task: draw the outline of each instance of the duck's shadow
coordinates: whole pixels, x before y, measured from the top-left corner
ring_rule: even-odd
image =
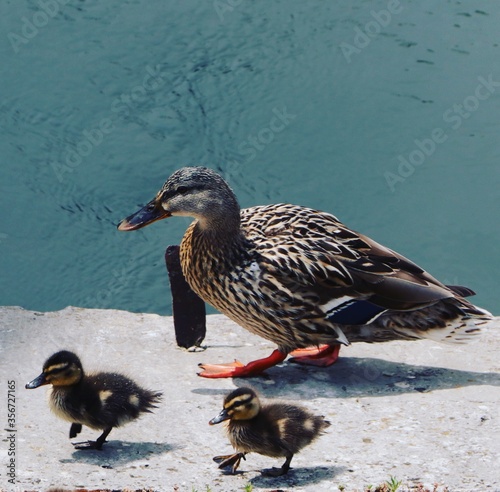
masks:
[[[166,443],[140,442],[116,441],[112,440],[106,442],[101,450],[75,450],[72,454],[72,458],[60,460],[63,463],[71,463],[80,462],[107,468],[111,468],[139,460],[143,460],[153,456],[173,451],[180,447]]]
[[[278,477],[271,477],[260,474],[248,480],[256,488],[268,489],[270,487],[277,489],[283,488],[288,489],[297,486],[304,486],[332,480],[339,474],[347,470],[343,467],[331,466],[322,466],[318,467],[292,467],[288,474]]]
[[[262,376],[250,378],[234,378],[237,386],[251,385],[265,396],[278,398],[299,399],[310,397],[312,391],[315,397],[338,398],[380,397],[419,392],[421,393],[480,385],[500,386],[500,373],[485,373],[439,367],[414,365],[374,358],[343,357],[331,367],[323,368],[295,364],[288,362],[268,370]],[[227,390],[219,390],[201,388],[193,391],[202,394],[227,393]]]
[[[304,367],[296,364],[288,363],[279,368],[280,373],[268,371],[267,378],[274,380],[280,396],[288,396],[293,397],[295,390],[289,384],[304,384],[309,386],[315,382],[319,384],[327,397],[332,396],[339,398],[350,398],[386,396],[418,392],[422,393],[431,391],[483,385],[500,386],[500,373],[484,373],[429,366],[421,366],[373,358],[341,358],[335,365],[327,368]],[[257,379],[256,384],[264,391],[270,385],[263,380],[260,386]]]

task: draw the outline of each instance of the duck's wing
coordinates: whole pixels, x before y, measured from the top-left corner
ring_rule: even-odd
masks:
[[[339,316],[339,324],[350,318],[349,311],[358,313],[358,318],[352,324],[366,323],[388,309],[401,310],[410,310],[432,304],[439,300],[473,292],[468,289],[459,287],[448,288],[408,259],[363,235],[349,229],[331,214],[296,206],[280,204],[266,207],[254,207],[251,214],[242,214],[242,222],[259,255],[260,264],[274,277],[289,288],[294,284],[299,288],[304,287],[316,293],[320,302],[329,316]]]

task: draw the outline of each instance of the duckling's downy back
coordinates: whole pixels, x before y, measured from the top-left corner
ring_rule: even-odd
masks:
[[[117,427],[135,419],[143,412],[150,413],[160,401],[161,393],[142,388],[127,377],[118,373],[99,373],[86,375],[79,384],[66,388],[54,386],[52,390],[51,407],[54,412],[67,420],[74,422],[81,422],[94,429],[101,429],[105,427]]]
[[[284,403],[270,403],[262,405],[261,409],[257,416],[250,420],[231,420],[228,425],[228,436],[233,446],[237,449],[244,452],[254,452],[273,457],[285,456],[291,453],[296,453],[316,439],[330,424],[322,416],[318,416],[301,407]]]
[[[53,412],[59,417],[72,423],[70,430],[70,438],[76,437],[82,430],[82,425],[95,429],[103,430],[102,435],[95,441],[89,441],[85,443],[75,443],[75,449],[100,449],[113,428],[120,426],[139,417],[142,412],[151,412],[160,400],[162,393],[148,390],[141,387],[129,378],[121,374],[112,372],[100,372],[92,374],[85,374],[80,360],[76,354],[68,351],[61,351],[52,355],[45,363],[41,374],[25,386],[29,390],[44,385],[51,385],[49,396],[49,404]]]

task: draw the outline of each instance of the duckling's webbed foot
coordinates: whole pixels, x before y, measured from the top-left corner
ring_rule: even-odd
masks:
[[[241,459],[246,460],[245,453],[234,453],[236,454],[217,456],[213,457],[214,461],[219,464],[219,469],[223,469],[226,468],[231,467],[231,473],[235,473],[239,466]]]
[[[82,450],[101,450],[102,448],[102,443],[99,447],[96,441],[84,441],[82,442],[72,443],[75,449]]]
[[[273,467],[274,468],[262,470],[262,475],[266,476],[275,477],[282,476],[288,473],[288,472],[290,468],[290,464],[293,457],[293,453],[291,456],[287,457],[285,462],[282,466],[281,468],[277,468]]]
[[[298,349],[290,353],[293,357],[290,362],[321,367],[327,367],[335,363],[339,357],[340,345],[336,345],[324,345],[317,347],[313,347],[302,349]]]
[[[93,450],[91,449],[101,450],[106,438],[112,430],[112,427],[106,429],[96,441],[88,441],[76,443],[73,443],[75,449],[84,450]]]
[[[281,351],[277,349],[272,352],[272,354],[265,358],[256,360],[244,365],[238,361],[232,363],[214,364],[199,364],[199,367],[204,370],[197,374],[202,377],[211,378],[242,377],[248,377],[257,375],[261,373],[265,370],[281,362],[287,357],[287,353]]]
[[[82,429],[82,424],[74,423],[73,422],[70,428],[69,437],[72,438],[76,437],[81,431]]]

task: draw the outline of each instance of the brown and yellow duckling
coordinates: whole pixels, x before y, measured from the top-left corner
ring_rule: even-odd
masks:
[[[233,474],[247,453],[253,452],[272,457],[286,457],[285,461],[281,468],[273,468],[269,470],[264,470],[263,474],[271,476],[278,476],[286,474],[290,468],[290,463],[294,455],[317,438],[330,423],[321,416],[314,415],[307,410],[298,406],[280,402],[261,404],[258,396],[252,388],[241,387],[228,394],[224,400],[223,410],[208,423],[212,425],[228,420],[227,429],[227,434],[232,445],[238,452],[231,455],[214,457],[220,468],[231,467]]]
[[[36,378],[26,385],[27,390],[48,384],[52,385],[49,396],[49,404],[52,411],[59,417],[72,423],[70,429],[69,437],[74,438],[82,431],[82,425],[104,432],[96,441],[90,441],[74,444],[76,449],[100,449],[113,428],[121,426],[139,417],[141,413],[152,411],[160,401],[162,393],[150,391],[142,388],[126,376],[117,373],[101,372],[90,374],[85,374],[80,360],[74,353],[64,350],[52,355],[43,365],[43,372]]]
[[[151,202],[119,223],[119,229],[125,231],[138,229],[160,219],[176,216],[190,216],[196,218],[185,233],[180,246],[180,257],[183,274],[191,287],[202,299],[248,330],[276,344],[278,348],[268,357],[244,365],[238,362],[226,364],[202,364],[202,377],[240,377],[254,375],[284,360],[289,353],[301,349],[298,361],[326,367],[336,361],[340,346],[355,342],[382,342],[394,340],[415,340],[425,338],[446,342],[463,343],[477,336],[485,323],[491,319],[491,314],[465,300],[474,292],[466,287],[444,285],[410,260],[363,235],[349,229],[331,214],[296,205],[284,204],[257,206],[241,210],[236,197],[223,178],[211,169],[200,167],[185,167],[172,174]]]

